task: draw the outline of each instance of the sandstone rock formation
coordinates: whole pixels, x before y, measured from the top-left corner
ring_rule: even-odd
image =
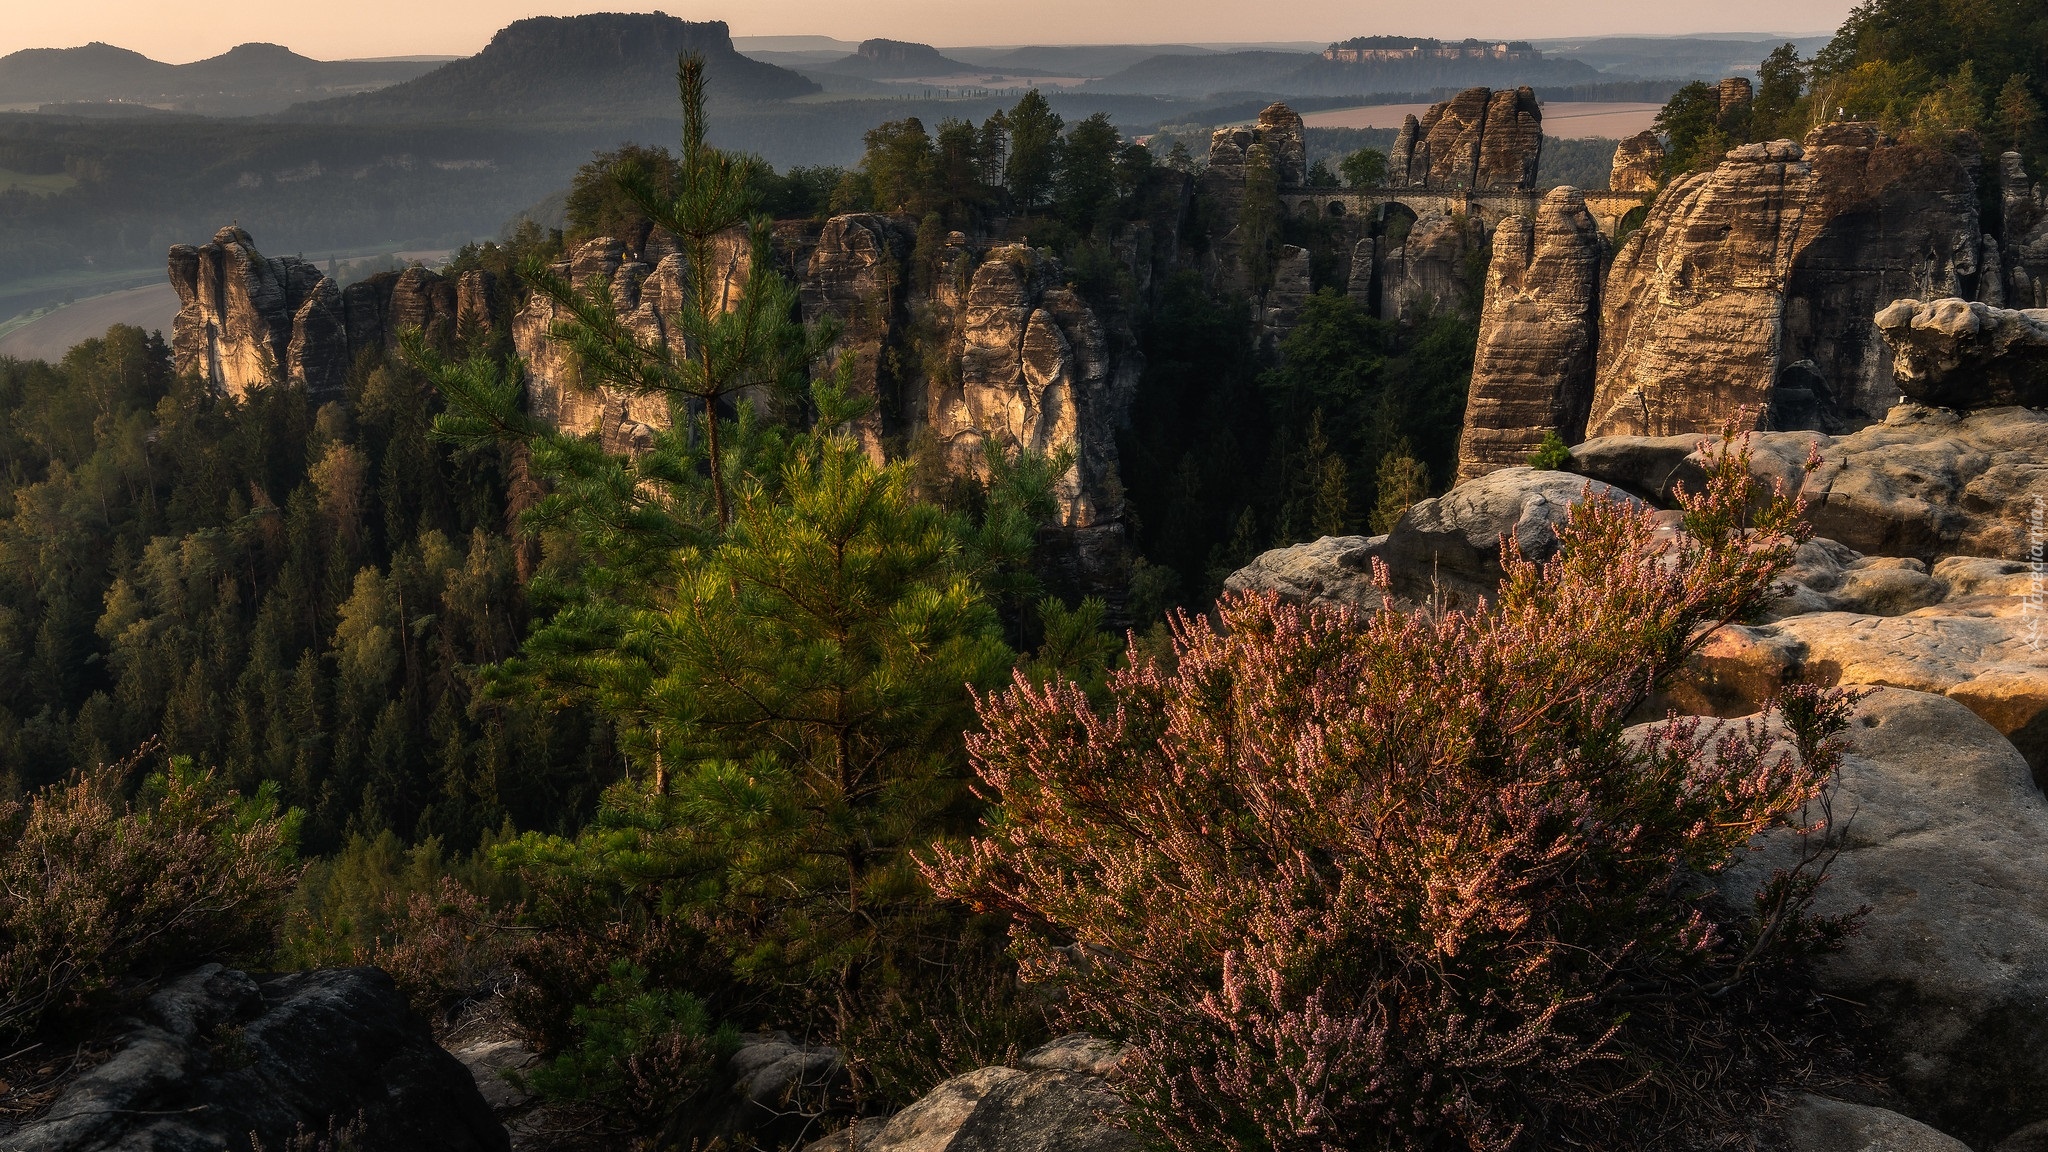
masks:
[[[1965,296],[1977,277],[1979,244],[1974,157],[1969,153],[1887,141],[1870,125],[1836,124],[1816,129],[1801,146],[1785,141],[1736,147],[1715,169],[1674,179],[1659,196],[1644,225],[1623,243],[1604,285],[1597,385],[1588,435],[1654,435],[1711,430],[1740,409],[1749,408],[1764,427],[1849,431],[1880,419],[1897,395],[1884,346],[1868,317],[1900,295]]]
[[[1390,156],[1388,183],[1394,186],[1454,190],[1525,190],[1534,188],[1542,141],[1540,108],[1532,89],[1525,87],[1497,92],[1481,87],[1466,89],[1449,100],[1436,104],[1419,120],[1412,116],[1405,118]]]
[[[990,1066],[947,1079],[914,1104],[886,1120],[866,1120],[807,1146],[804,1152],[1126,1152],[1139,1146],[1133,1134],[1115,1122],[1126,1108],[1108,1080],[1123,1057],[1119,1049],[1085,1036],[1066,1036],[1025,1055],[1017,1068]]]
[[[1206,174],[1211,190],[1231,209],[1241,202],[1247,162],[1253,157],[1252,148],[1263,149],[1257,154],[1268,165],[1281,187],[1297,187],[1305,181],[1307,168],[1304,125],[1301,117],[1284,103],[1274,103],[1261,111],[1253,127],[1233,126],[1213,131]]]
[[[2038,408],[2048,404],[2048,310],[2022,311],[1991,307],[1983,303],[1951,298],[1933,301],[1898,300],[1877,314],[1875,324],[1894,356],[1894,377],[1901,392],[1913,401],[1947,408],[1968,409],[2021,405]]]
[[[1655,192],[1659,186],[1666,154],[1658,134],[1649,129],[1622,140],[1616,147],[1611,166],[1609,190],[1619,192]]]
[[[513,346],[525,362],[529,412],[575,434],[596,434],[609,451],[627,452],[647,448],[653,430],[670,426],[670,401],[665,397],[621,393],[583,386],[570,353],[550,335],[565,315],[548,295],[536,292],[512,321]],[[671,251],[651,265],[642,253],[632,252],[617,238],[599,237],[585,243],[566,259],[553,265],[553,271],[582,291],[607,291],[623,319],[642,341],[679,357],[684,353],[684,336],[673,328],[672,316],[681,309],[689,288],[681,254]],[[715,247],[716,285],[723,305],[736,298],[750,265],[749,251],[742,238],[728,237]],[[394,292],[394,312],[401,297]]]
[[[431,1148],[462,1152],[503,1152],[508,1141],[465,1067],[437,1046],[386,974],[374,968],[323,970],[257,978],[212,963],[168,981],[144,1003],[113,1041],[111,1057],[72,1080],[40,1117],[13,1125],[0,1121],[0,1146],[12,1152],[114,1152],[118,1150],[247,1147],[252,1135],[270,1149],[290,1148],[301,1131],[325,1136],[331,1125],[361,1124],[352,1145],[367,1148]]]
[[[1075,465],[1058,483],[1063,525],[1076,530],[1108,529],[1120,521],[1115,433],[1135,391],[1137,374],[1132,356],[1117,356],[1101,321],[1076,292],[1062,283],[1058,264],[1041,250],[1011,244],[990,250],[973,271],[958,323],[957,378],[930,380],[927,421],[955,471],[985,476],[987,445],[1006,450],[1024,448],[1049,455],[1072,450]]]
[[[1882,687],[1861,702],[1848,730],[1849,746],[1830,806],[1841,849],[1817,895],[1816,910],[1833,916],[1868,907],[1857,934],[1815,964],[1821,990],[1861,1005],[1895,1089],[1906,1098],[1909,1113],[1976,1147],[1987,1147],[2020,1128],[2048,1118],[2048,900],[2048,803],[2028,778],[2027,764],[1999,734],[1955,700]],[[1753,854],[1725,873],[1724,892],[1749,893],[1772,868],[1787,866],[1802,850],[1798,836],[1781,830],[1760,839]]]
[[[1100,584],[1125,561],[1116,441],[1142,368],[1134,339],[1108,324],[1066,283],[1060,264],[1043,250],[1013,243],[975,252],[961,235],[937,254],[938,273],[921,287],[910,264],[914,235],[904,222],[884,215],[858,214],[831,218],[812,236],[778,236],[776,258],[796,283],[804,321],[837,321],[841,336],[831,355],[852,355],[855,393],[876,402],[855,429],[875,459],[930,440],[951,473],[987,478],[988,448],[1073,454],[1073,466],[1058,484],[1062,522],[1084,580]],[[530,411],[564,429],[599,436],[611,451],[636,451],[671,419],[664,399],[588,390],[578,381],[571,356],[550,334],[560,317],[551,299],[537,294],[513,321],[513,343],[526,362]],[[671,324],[689,289],[681,255],[672,253],[651,264],[660,237],[650,237],[646,253],[636,254],[615,238],[592,239],[555,269],[580,287],[603,286],[641,339],[682,355],[683,337]],[[721,308],[736,302],[751,264],[749,247],[736,235],[719,243],[716,257]]]
[[[314,265],[294,257],[263,257],[246,231],[230,225],[205,246],[177,245],[169,251],[169,277],[182,305],[173,325],[172,350],[177,371],[198,373],[224,393],[240,396],[254,388],[278,384],[298,385],[321,399],[339,396],[355,360],[367,352],[384,353],[396,348],[402,331],[417,328],[439,343],[453,336],[463,315],[488,328],[496,312],[496,285],[489,273],[476,269],[464,274],[460,285],[416,264],[401,272],[384,272],[341,290]]]
[[[1964,414],[1901,404],[1882,423],[1840,438],[1812,432],[1758,433],[1751,438],[1752,470],[1767,480],[1781,480],[1805,501],[1815,532],[1865,554],[1912,557],[1931,563],[1950,554],[2021,558],[2030,554],[2035,498],[2048,499],[2048,468],[2043,468],[2041,444],[2048,441],[2048,413],[2022,408],[1995,409]],[[1572,449],[1574,470],[1667,505],[1678,482],[1699,490],[1702,436],[1687,435],[1656,438],[1619,437],[1590,440]],[[1818,450],[1821,465],[1809,475],[1803,467],[1810,450]]]
[[[1598,292],[1602,250],[1599,230],[1577,189],[1559,188],[1545,194],[1534,219],[1518,215],[1503,220],[1495,232],[1482,309],[1480,331],[1458,456],[1458,481],[1471,480],[1495,468],[1524,462],[1549,430],[1569,443],[1581,440],[1591,399],[1597,342]]]
[[[1475,217],[1444,211],[1435,206],[1427,206],[1415,217],[1398,216],[1376,243],[1380,316],[1393,323],[1412,324],[1426,313],[1463,306],[1468,257],[1486,243],[1485,225]]]
[[[1768,624],[1730,626],[1715,633],[1668,690],[1667,703],[1691,714],[1730,716],[1752,714],[1785,684],[1801,679],[1841,685],[1886,685],[1948,697],[1976,713],[2007,739],[2033,767],[2038,779],[2048,783],[2048,655],[2039,650],[2038,606],[2028,607],[2034,577],[2026,564],[1992,558],[1950,557],[1931,567],[1908,558],[1866,557],[1828,541],[1814,541],[1802,550],[1803,561]],[[1825,560],[1810,553],[1837,552]]]
[[[1315,542],[1266,552],[1225,580],[1225,591],[1265,591],[1296,603],[1325,603],[1372,609],[1386,599],[1373,582],[1373,563],[1385,564],[1397,607],[1439,601],[1451,607],[1469,607],[1480,597],[1492,598],[1504,573],[1499,560],[1502,539],[1511,538],[1524,557],[1542,562],[1557,553],[1556,529],[1562,526],[1571,506],[1591,495],[1642,505],[1640,500],[1609,485],[1562,472],[1541,471],[1520,465],[1502,468],[1411,506],[1386,537],[1326,537]]]
[[[1968,1145],[1924,1124],[1889,1110],[1810,1095],[1797,1098],[1785,1114],[1783,1125],[1784,1143],[1789,1152],[1965,1152]]]
[[[877,402],[877,409],[862,420],[858,431],[872,453],[880,453],[883,427],[879,402],[890,390],[887,361],[891,344],[903,324],[908,280],[904,270],[915,236],[907,224],[882,214],[838,215],[827,221],[803,270],[799,285],[803,319],[813,324],[830,315],[842,325],[842,335],[830,354],[835,358],[849,351],[854,357],[853,382],[856,394]]]
[[[2001,243],[2003,269],[2006,279],[2004,301],[2007,306],[2019,308],[2048,308],[2048,199],[2040,185],[2029,178],[2020,154],[2008,151],[2000,156],[1998,179],[2001,213]]]
[[[232,226],[221,229],[206,246],[176,245],[169,251],[169,277],[182,305],[173,323],[172,350],[177,370],[202,374],[217,389],[238,397],[255,388],[291,381],[318,395],[339,394],[348,365],[347,344],[336,287],[316,266],[294,257],[264,258],[245,230]]]
[[[1284,103],[1277,102],[1261,110],[1256,120],[1255,134],[1257,142],[1266,146],[1268,161],[1281,187],[1296,187],[1306,182],[1308,165],[1304,122],[1301,116]]]
[[[1717,86],[1717,94],[1720,114],[1724,117],[1746,110],[1752,102],[1753,88],[1751,81],[1745,77],[1728,77],[1720,80]]]

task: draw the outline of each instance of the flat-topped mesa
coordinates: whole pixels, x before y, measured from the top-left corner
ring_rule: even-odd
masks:
[[[1645,130],[1623,140],[1617,145],[1611,164],[1609,190],[1617,192],[1655,192],[1660,185],[1666,154],[1658,134],[1651,130]]]
[[[496,306],[496,283],[490,273],[472,269],[456,283],[420,266],[378,275],[341,289],[314,265],[295,256],[264,257],[246,231],[232,225],[220,230],[206,246],[176,245],[169,250],[169,278],[182,303],[173,325],[172,358],[179,373],[197,373],[220,391],[238,398],[257,388],[287,384],[302,387],[319,399],[341,395],[350,367],[366,351],[386,352],[396,348],[401,332],[415,328],[446,341],[466,316],[488,327]]]
[[[1964,411],[2017,405],[2036,408],[2048,406],[2048,310],[2017,310],[1997,308],[1978,302],[1952,298],[1930,301],[1898,300],[1877,314],[1874,323],[1894,355],[1893,372],[1900,393],[1918,403]]]
[[[1472,87],[1430,108],[1423,118],[1405,117],[1390,156],[1388,182],[1391,186],[1474,191],[1534,190],[1542,143],[1541,112],[1533,90],[1525,85],[1519,89],[1495,91],[1485,87]]]
[[[1545,194],[1533,219],[1522,215],[1506,217],[1495,232],[1471,384],[1459,448],[1457,481],[1461,483],[1502,467],[1525,463],[1549,431],[1570,443],[1581,438],[1593,392],[1602,236],[1579,191],[1563,186]]]
[[[1766,428],[1846,432],[1881,420],[1898,396],[1886,348],[1870,318],[1904,291],[1923,298],[1976,295],[1982,238],[1977,209],[1977,158],[1962,138],[1952,149],[1889,140],[1872,124],[1838,123],[1816,128],[1801,144],[1785,141],[1742,145],[1709,170],[1677,177],[1660,193],[1643,226],[1624,240],[1603,287],[1596,389],[1587,436],[1708,433],[1745,408]]]

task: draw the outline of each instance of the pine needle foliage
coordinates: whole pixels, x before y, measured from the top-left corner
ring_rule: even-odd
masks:
[[[1494,608],[1403,615],[1289,607],[1267,597],[1226,598],[1215,621],[1181,616],[1167,661],[1133,650],[1099,705],[1074,683],[1017,684],[981,701],[983,728],[968,744],[994,811],[971,846],[936,845],[924,869],[938,891],[1013,917],[1013,941],[1028,978],[1056,984],[1065,1021],[1136,1045],[1128,1088],[1140,1125],[1170,1148],[1288,1151],[1549,1146],[1611,1111],[1634,1074],[1611,1071],[1628,1036],[1630,998],[1673,998],[1710,1012],[1710,995],[1769,957],[1827,943],[1842,926],[1807,917],[1814,875],[1774,876],[1749,916],[1725,908],[1697,878],[1723,869],[1755,833],[1791,819],[1831,776],[1847,708],[1839,694],[1794,688],[1768,717],[1717,731],[1676,719],[1641,741],[1624,736],[1629,716],[1715,627],[1759,611],[1803,534],[1793,500],[1757,497],[1740,450],[1725,452],[1704,493],[1686,497],[1690,535],[1668,550],[1647,513],[1595,498],[1574,509],[1556,557],[1539,566],[1503,544],[1507,575]]]
[[[992,686],[1016,660],[980,581],[994,560],[1028,544],[1028,537],[994,540],[965,519],[912,498],[904,465],[876,466],[851,438],[823,433],[800,442],[776,484],[742,488],[730,533],[693,564],[670,608],[637,612],[624,644],[651,675],[635,690],[648,701],[656,770],[612,788],[592,828],[576,839],[528,836],[500,850],[499,859],[541,890],[581,877],[605,876],[622,900],[676,918],[719,950],[735,976],[774,997],[813,1000],[826,1025],[844,1020],[870,985],[887,985],[927,932],[943,937],[951,922],[919,883],[907,848],[971,826],[961,735],[974,719],[970,686]]]

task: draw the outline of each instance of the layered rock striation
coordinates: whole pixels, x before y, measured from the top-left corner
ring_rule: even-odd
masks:
[[[1666,156],[1660,137],[1653,130],[1645,130],[1623,140],[1617,146],[1611,163],[1609,189],[1618,192],[1655,192],[1661,183],[1663,166]]]
[[[1597,341],[1602,238],[1578,190],[1558,187],[1545,195],[1534,218],[1517,215],[1503,220],[1495,233],[1482,310],[1480,332],[1459,449],[1459,481],[1472,479],[1494,469],[1524,462],[1549,431],[1572,443],[1582,438],[1592,393]]]
[[[1743,409],[1763,427],[1848,431],[1878,421],[1896,397],[1887,351],[1869,317],[1899,296],[1968,295],[1980,271],[1975,159],[1971,153],[1889,141],[1870,125],[1836,124],[1814,130],[1802,145],[1785,141],[1736,147],[1715,169],[1675,179],[1659,196],[1644,225],[1625,241],[1604,284],[1597,386],[1587,435],[1660,435],[1709,430]]]
[[[1534,189],[1542,143],[1541,114],[1533,89],[1526,87],[1496,91],[1483,87],[1468,88],[1449,100],[1433,105],[1423,117],[1406,116],[1390,155],[1388,183],[1392,186],[1474,191]]]
[[[472,269],[455,282],[416,265],[401,272],[383,273],[342,289],[314,265],[296,257],[263,257],[246,231],[234,226],[220,229],[206,246],[176,245],[169,252],[169,278],[182,304],[173,324],[172,349],[176,370],[200,375],[225,394],[240,396],[256,388],[290,384],[323,398],[338,396],[344,389],[348,371],[360,356],[394,350],[404,330],[417,329],[443,342],[465,321],[489,326],[497,308],[496,284],[490,273]]]
[[[827,357],[851,359],[853,392],[874,402],[853,430],[876,460],[929,449],[951,475],[987,479],[991,452],[1029,451],[1072,460],[1057,486],[1061,529],[1071,534],[1072,554],[1083,583],[1098,584],[1123,563],[1123,514],[1116,442],[1143,366],[1134,341],[1118,317],[1102,315],[1066,283],[1062,267],[1048,252],[1018,243],[976,249],[958,233],[930,258],[936,269],[922,273],[913,266],[914,232],[903,220],[873,213],[832,217],[821,228],[780,232],[770,253],[796,285],[803,319],[837,323],[840,337]],[[556,335],[563,316],[550,298],[536,294],[514,319],[513,344],[526,363],[530,411],[564,430],[597,437],[612,451],[641,451],[673,418],[671,399],[594,388],[579,377],[574,357]],[[615,238],[594,238],[554,267],[558,275],[585,290],[603,290],[640,339],[679,358],[688,350],[672,319],[688,298],[690,281],[680,253],[661,255],[660,237],[651,237],[640,253]],[[737,233],[716,244],[714,287],[723,309],[737,301],[752,263],[750,249]]]

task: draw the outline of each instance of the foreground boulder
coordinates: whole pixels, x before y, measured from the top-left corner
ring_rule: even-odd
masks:
[[[1892,1111],[1807,1094],[1794,1101],[1783,1120],[1784,1142],[1790,1152],[1966,1152],[1968,1146],[1948,1135]]]
[[[1848,734],[1848,749],[1828,812],[1841,849],[1816,899],[1819,913],[1836,916],[1868,907],[1859,932],[1815,966],[1821,990],[1861,1006],[1885,1070],[1913,1116],[1980,1148],[2048,1117],[2048,845],[2048,804],[2029,781],[2026,763],[2004,738],[1958,702],[1929,694],[1880,687],[1858,706]],[[1759,839],[1754,853],[1725,874],[1724,892],[1751,893],[1771,870],[1797,863],[1803,843],[1783,830]]]
[[[1894,376],[1903,395],[1920,403],[1956,409],[1970,409],[2017,405],[2039,407],[2048,403],[2048,311],[2003,309],[1955,297],[1930,301],[1898,300],[1874,317],[1879,333],[1894,354]]]
[[[2008,739],[2032,765],[2038,782],[2048,788],[2048,654],[2039,649],[2040,620],[2030,599],[2034,575],[2026,563],[1979,557],[1950,557],[1930,566],[1911,558],[1865,557],[1833,541],[1817,539],[1803,546],[1769,622],[1724,627],[1712,635],[1655,705],[1693,714],[1739,717],[1754,712],[1786,684],[1800,679],[1839,685],[1882,685],[1944,695],[1968,707]]]
[[[323,970],[258,978],[212,963],[167,983],[143,1004],[114,1041],[112,1057],[67,1085],[42,1117],[0,1134],[0,1146],[11,1152],[170,1152],[247,1147],[251,1137],[272,1150],[288,1148],[295,1136],[353,1129],[352,1146],[388,1152],[503,1152],[509,1142],[466,1067],[436,1045],[425,1023],[415,1016],[387,975],[375,968]]]
[[[1524,557],[1541,562],[1557,552],[1557,530],[1565,524],[1571,507],[1591,495],[1646,507],[1643,501],[1607,483],[1564,472],[1540,470],[1520,465],[1502,468],[1457,486],[1442,496],[1420,501],[1406,512],[1388,535],[1379,537],[1326,537],[1315,542],[1266,552],[1225,580],[1224,590],[1268,592],[1294,603],[1340,604],[1363,609],[1377,608],[1384,597],[1372,582],[1373,561],[1387,565],[1395,600],[1413,603],[1441,601],[1452,607],[1469,607],[1481,597],[1492,598],[1504,573],[1499,557],[1502,539],[1512,539]]]
[[[1917,558],[1930,563],[1948,554],[2024,558],[2032,542],[2034,499],[2048,500],[2048,464],[2041,447],[2048,442],[2048,412],[2015,406],[1962,413],[1914,404],[1900,404],[1881,423],[1838,438],[1815,432],[1761,432],[1751,436],[1752,471],[1767,479],[1783,480],[1806,501],[1814,532],[1866,554]],[[1573,447],[1573,470],[1667,506],[1680,482],[1696,492],[1702,480],[1701,435],[1601,437]],[[1810,450],[1817,450],[1821,465],[1809,475],[1803,469]]]
[[[809,1145],[804,1152],[1133,1152],[1140,1146],[1131,1133],[1115,1123],[1126,1107],[1107,1079],[1122,1060],[1122,1049],[1079,1034],[1063,1037],[1024,1056],[1017,1067],[991,1066],[947,1079],[914,1104],[886,1120],[866,1120]]]

